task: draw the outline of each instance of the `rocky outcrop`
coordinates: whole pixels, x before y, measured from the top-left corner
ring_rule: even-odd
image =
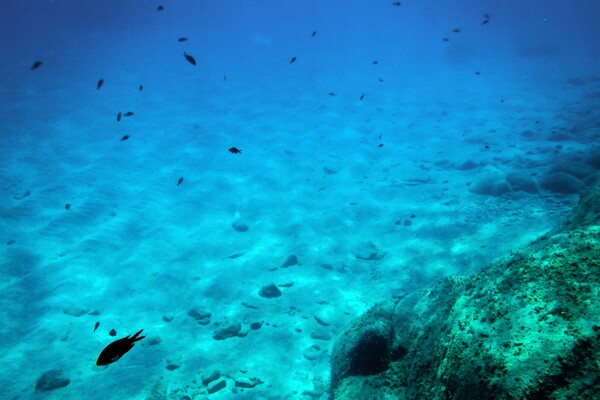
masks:
[[[559,399],[566,398],[589,399],[600,398],[600,249],[600,184],[592,188],[566,222],[523,249],[473,275],[448,278],[424,290],[410,294],[393,304],[380,304],[354,322],[337,340],[332,354],[331,391],[333,399],[511,399]]]

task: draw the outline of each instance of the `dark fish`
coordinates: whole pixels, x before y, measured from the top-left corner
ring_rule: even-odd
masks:
[[[121,122],[120,121],[122,117],[122,113],[119,111],[117,115],[117,122]]]
[[[97,83],[97,90],[101,89],[104,83],[104,80],[102,79],[100,79]]]
[[[462,31],[458,28],[456,28],[452,30],[453,31],[451,32],[458,33]]]
[[[385,81],[381,78],[379,78],[378,80],[379,82],[383,82]]]
[[[313,31],[311,35],[311,37],[315,37],[317,35],[317,31]]]
[[[490,19],[490,16],[488,14],[484,14],[484,19],[482,23],[481,24],[481,25],[485,25],[485,24],[489,23]]]
[[[385,145],[381,143],[377,145],[379,146],[378,147],[380,148],[384,146]]]
[[[188,39],[185,37],[180,37],[178,40],[178,42],[186,42]]]
[[[196,60],[190,55],[184,52],[184,56],[189,63],[193,65],[196,65]]]
[[[446,38],[446,37],[442,39],[442,41],[447,42],[449,42],[449,38]]]
[[[289,64],[290,64],[294,63],[297,59],[298,58],[294,56],[294,58],[293,56],[289,62]]]
[[[130,112],[126,112],[125,114],[122,114],[126,117],[130,117],[134,115],[134,112],[128,111]]]
[[[232,147],[228,149],[228,151],[234,154],[239,154],[243,151],[235,147]]]
[[[379,62],[376,60],[372,62],[373,65],[377,65]]]
[[[113,337],[116,336],[117,333],[115,329],[111,329],[109,332],[109,335]]]
[[[125,135],[119,140],[124,141],[125,141],[129,139],[129,135]]]
[[[475,75],[480,75],[480,73],[481,72],[477,71],[476,70]]]
[[[160,12],[164,10],[164,7],[162,5],[158,5],[157,10],[157,12]]]
[[[328,95],[331,96],[335,96],[337,95],[333,92],[329,92]]]
[[[71,206],[70,203],[66,203],[65,205],[65,209],[68,210],[70,210]]]
[[[365,95],[366,94],[362,94],[359,99],[361,101],[364,99]]]
[[[227,77],[228,76],[224,75],[224,81],[227,81]]]
[[[94,328],[94,332],[97,330],[100,325],[100,323],[98,320],[95,324]]]
[[[395,6],[401,6],[401,2],[397,1],[398,2],[393,2],[392,5]]]
[[[143,91],[143,85],[139,85],[139,92]]]
[[[178,186],[181,185],[184,180],[184,178],[182,177],[180,177],[177,184]]]
[[[143,330],[143,329],[134,334],[131,338],[129,335],[124,338],[119,339],[111,343],[103,349],[98,358],[96,364],[98,366],[102,366],[110,364],[118,360],[134,346],[135,342],[142,340],[146,336],[137,337]]]
[[[35,70],[39,68],[42,64],[42,61],[35,61],[32,66],[31,69],[31,70]]]

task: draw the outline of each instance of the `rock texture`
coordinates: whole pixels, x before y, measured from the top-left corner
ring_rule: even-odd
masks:
[[[527,399],[600,399],[600,185],[596,184],[585,196],[567,221],[525,248],[471,276],[448,278],[425,290],[410,294],[393,304],[380,304],[354,322],[337,340],[332,356],[331,393],[334,399]]]

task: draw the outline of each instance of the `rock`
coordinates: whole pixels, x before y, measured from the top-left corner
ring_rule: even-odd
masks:
[[[331,340],[331,336],[327,330],[323,329],[318,329],[314,331],[313,331],[310,336],[312,339],[319,340],[327,341]]]
[[[228,321],[220,326],[218,329],[214,331],[213,335],[213,339],[218,340],[224,340],[230,338],[239,336],[241,331],[241,323],[237,321]]]
[[[562,172],[545,173],[540,182],[540,186],[544,189],[555,193],[564,194],[575,194],[580,192],[583,188],[582,182],[575,177],[569,174]]]
[[[207,374],[202,374],[201,378],[202,382],[203,385],[206,386],[210,383],[220,378],[220,371],[218,370],[213,370],[211,373]]]
[[[53,369],[47,371],[40,376],[37,381],[35,388],[36,391],[49,391],[57,389],[69,385],[70,379],[63,374],[65,373],[61,370]]]
[[[493,196],[500,196],[510,192],[511,190],[510,184],[507,182],[502,174],[498,172],[493,172],[487,171],[479,174],[469,187],[470,192],[482,195]]]
[[[330,324],[325,318],[325,317],[315,314],[316,315],[313,315],[314,318],[317,323],[323,326],[329,326]]]
[[[280,297],[282,294],[281,290],[274,284],[270,284],[270,285],[265,286],[260,289],[259,294],[261,297],[268,298],[273,298]]]
[[[480,164],[473,162],[475,161],[467,160],[462,164],[456,168],[456,169],[464,171],[471,170],[478,167],[479,165]]]
[[[260,384],[264,383],[264,382],[257,378],[239,377],[234,380],[234,385],[235,387],[244,388],[253,388]]]
[[[333,349],[331,369],[331,399],[338,400],[373,398],[416,399],[587,399],[600,398],[600,383],[590,378],[600,376],[600,325],[597,321],[600,312],[600,244],[597,239],[600,222],[600,182],[581,199],[578,207],[564,223],[524,248],[472,275],[446,278],[429,287],[408,294],[394,303],[378,305],[352,323],[337,340]]]
[[[265,322],[261,321],[259,322],[254,322],[250,324],[250,329],[253,330],[257,330],[261,328],[264,323]]]
[[[394,329],[392,318],[392,304],[382,304],[374,307],[356,320],[342,333],[335,343],[333,348],[331,366],[331,387],[335,389],[341,380],[349,376],[365,376],[374,375],[385,371],[388,367],[392,357],[392,350]]]
[[[198,324],[203,325],[207,325],[210,323],[211,313],[203,310],[199,310],[195,308],[191,309],[188,313],[189,316],[195,319]]]
[[[89,311],[90,310],[73,305],[72,306],[66,307],[63,309],[63,313],[70,316],[79,317],[85,315],[89,313]]]
[[[386,253],[381,251],[376,244],[370,241],[362,244],[355,252],[355,257],[358,259],[370,261],[375,261],[380,260],[385,257]]]
[[[303,355],[304,358],[310,361],[313,361],[319,359],[322,353],[321,350],[320,346],[316,345],[312,345],[304,350]]]
[[[226,386],[226,382],[225,380],[221,380],[219,381],[213,382],[208,385],[207,390],[208,394],[212,394],[217,392],[225,388]]]
[[[114,328],[109,331],[109,336],[114,337],[117,335],[117,332]]]
[[[173,320],[174,316],[174,314],[170,312],[165,314],[164,314],[162,318],[164,322],[171,322]]]
[[[522,191],[533,194],[539,192],[540,190],[539,184],[528,174],[524,172],[518,171],[507,173],[506,177],[506,181],[510,184],[513,191]]]
[[[287,268],[298,264],[298,260],[297,256],[292,254],[293,255],[288,256],[288,257],[285,261],[281,266],[281,268]]]
[[[238,232],[246,232],[249,230],[249,226],[247,224],[239,222],[234,222],[232,225],[233,229],[237,231]]]

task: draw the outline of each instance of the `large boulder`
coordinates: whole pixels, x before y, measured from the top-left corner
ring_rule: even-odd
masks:
[[[600,399],[600,318],[600,184],[592,188],[566,222],[523,249],[473,275],[447,278],[428,288],[405,296],[394,305],[391,313],[380,311],[389,309],[386,304],[378,306],[355,322],[338,338],[332,354],[331,391],[332,399],[449,399],[464,400],[495,399]],[[368,362],[375,368],[355,368],[375,356],[375,362]],[[368,339],[374,334],[373,346]],[[393,339],[385,340],[390,333]]]

